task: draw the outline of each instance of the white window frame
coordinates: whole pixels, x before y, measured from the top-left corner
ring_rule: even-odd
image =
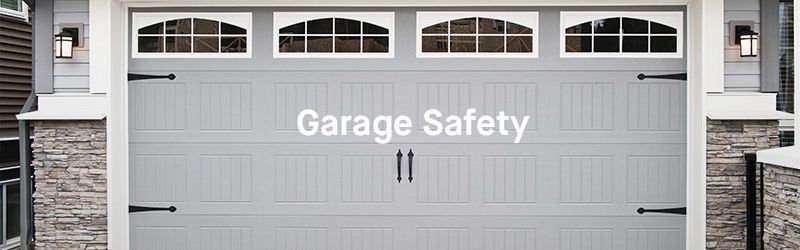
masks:
[[[252,58],[252,53],[255,42],[252,35],[252,12],[229,12],[221,13],[199,12],[132,12],[131,47],[130,45],[132,58]],[[177,19],[182,19],[185,18],[200,18],[223,22],[240,27],[246,30],[246,35],[232,35],[235,36],[246,36],[247,42],[247,48],[245,53],[224,53],[220,52],[214,53],[194,53],[190,52],[168,53],[161,52],[157,53],[138,52],[138,29],[161,22]],[[143,35],[147,37],[153,35]]]
[[[395,16],[394,12],[275,12],[273,15],[273,57],[276,58],[394,58],[395,45]],[[388,53],[372,52],[319,52],[301,52],[279,52],[280,41],[279,40],[281,35],[279,31],[281,28],[301,22],[315,20],[323,18],[341,18],[370,23],[388,29],[389,44]],[[354,34],[349,36],[388,36],[384,34]],[[336,36],[336,34],[322,34],[319,36]]]
[[[5,180],[0,180],[0,200],[2,200],[2,204],[0,207],[0,211],[2,211],[2,223],[0,223],[0,226],[2,226],[2,233],[0,233],[0,237],[2,237],[2,243],[0,243],[0,249],[6,250],[7,249],[13,249],[19,247],[20,243],[20,236],[16,236],[8,239],[8,222],[7,218],[8,214],[8,203],[5,202],[9,194],[8,190],[8,186],[16,184],[19,185],[20,178],[12,178]],[[0,172],[5,171],[19,169],[21,166],[12,166],[8,167],[0,168]],[[22,192],[22,189],[19,190]]]
[[[539,38],[541,32],[539,28],[539,14],[537,11],[515,12],[486,12],[482,11],[464,12],[453,12],[419,11],[416,15],[417,24],[416,29],[416,57],[419,58],[538,58],[539,52]],[[432,25],[447,21],[473,17],[477,17],[490,18],[514,23],[528,27],[533,30],[532,37],[533,35],[532,53],[507,53],[471,52],[422,52],[422,29]],[[477,37],[481,34],[475,34]]]
[[[642,12],[634,11],[600,12],[582,11],[561,11],[560,28],[560,54],[562,58],[683,58],[684,54],[683,50],[685,42],[684,39],[684,13],[679,11]],[[566,29],[575,25],[600,19],[611,18],[615,17],[632,18],[655,22],[675,28],[677,32],[677,45],[676,52],[670,53],[634,52],[622,52],[622,48],[620,45],[620,52],[566,52]],[[653,34],[647,33],[648,39]],[[620,39],[625,34],[619,34]],[[637,34],[641,36],[646,34]]]
[[[0,8],[0,15],[11,16],[9,17],[21,19],[27,22],[29,21],[29,6],[22,0],[18,0],[17,4],[18,3],[20,11],[3,8]]]

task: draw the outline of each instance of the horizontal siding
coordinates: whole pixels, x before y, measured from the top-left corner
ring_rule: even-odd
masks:
[[[760,91],[760,85],[751,83],[756,82],[760,82],[760,75],[750,74],[752,75],[726,75],[724,76],[726,91],[735,91],[739,92],[743,91],[758,92]]]
[[[63,77],[70,76],[68,77],[81,76],[89,76],[89,63],[71,63],[69,64],[58,64],[54,65],[54,76]]]
[[[18,137],[18,123],[15,117],[20,111],[31,91],[32,69],[32,31],[30,23],[0,18],[0,134],[0,138],[14,137]]]
[[[54,3],[54,11],[61,13],[82,13],[86,12],[89,8],[89,0],[56,0]]]
[[[760,5],[759,1],[753,0],[726,0],[725,3],[725,10],[728,11],[749,11],[756,10],[760,9]]]
[[[64,23],[84,23],[84,38],[83,47],[74,49],[73,59],[55,59],[53,68],[54,72],[54,90],[57,92],[84,92],[89,90],[89,57],[90,39],[88,38],[89,32],[89,0],[55,0],[53,21],[54,25],[54,31],[59,32],[59,24]]]
[[[730,21],[755,21],[754,31],[760,32],[760,5],[759,1],[749,0],[725,0],[724,25],[724,53],[725,91],[760,91],[760,57],[750,58],[743,58],[739,56],[739,47],[730,45],[730,31],[729,29]]]
[[[726,75],[759,75],[761,70],[759,62],[747,61],[743,61],[741,62],[731,62],[726,64],[724,70]]]
[[[84,38],[88,38],[89,36],[89,28],[90,28],[89,24],[84,24]],[[54,26],[53,29],[54,31],[59,29],[59,25],[55,24],[52,26]]]

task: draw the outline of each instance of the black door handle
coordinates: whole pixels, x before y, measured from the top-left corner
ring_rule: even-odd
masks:
[[[687,79],[687,74],[685,73],[672,74],[658,75],[646,75],[642,73],[641,72],[638,76],[637,74],[637,79],[642,80],[648,79],[649,78],[658,79],[662,79],[681,80],[686,81]]]
[[[686,207],[669,208],[661,209],[649,209],[641,208],[641,207],[637,209],[637,213],[642,214],[650,212],[651,213],[660,213],[673,214],[677,214],[686,215]]]
[[[410,148],[408,154],[409,162],[408,160],[409,168],[408,179],[410,183],[413,181],[413,167],[412,169],[413,163],[413,158],[414,154]]]
[[[151,79],[166,79],[173,80],[177,77],[173,74],[163,75],[150,75],[144,74],[128,73],[128,81],[133,81]]]
[[[137,206],[129,205],[129,213],[145,212],[152,211],[170,211],[168,212],[173,213],[178,210],[175,206],[165,207],[153,207]]]
[[[400,183],[402,179],[401,174],[401,162],[403,155],[400,149],[398,149],[398,151],[396,155],[397,159],[397,179],[398,183]]]

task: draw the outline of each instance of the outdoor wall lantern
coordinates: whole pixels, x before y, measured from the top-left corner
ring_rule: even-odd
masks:
[[[755,22],[753,21],[730,21],[730,34],[734,34],[731,36],[731,46],[739,45],[740,51],[740,57],[757,57],[758,53],[758,33],[754,32],[753,29]]]
[[[73,34],[63,29],[61,32],[55,35],[55,58],[64,59],[71,59],[73,56],[73,45],[74,43]]]
[[[737,35],[740,41],[740,57],[756,57],[758,52],[758,33],[754,32],[749,27]]]
[[[84,25],[83,23],[60,23],[59,26],[60,32],[54,36],[55,58],[62,59],[72,59],[74,55],[74,47],[79,47],[77,48],[83,47]]]

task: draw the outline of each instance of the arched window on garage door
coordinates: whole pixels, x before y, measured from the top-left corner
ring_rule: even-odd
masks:
[[[438,58],[449,57],[538,57],[538,12],[417,12],[417,57],[429,57]]]
[[[393,58],[394,40],[394,14],[390,12],[343,12],[339,13],[325,12],[276,12],[274,16],[275,28],[274,55],[278,58]]]
[[[133,13],[133,25],[132,54],[134,58],[188,58],[192,57],[213,58],[248,58],[252,55],[248,44],[252,44],[251,33],[251,13],[149,13]]]
[[[632,57],[655,58],[680,58],[683,54],[683,12],[562,12],[561,17],[561,57]]]

